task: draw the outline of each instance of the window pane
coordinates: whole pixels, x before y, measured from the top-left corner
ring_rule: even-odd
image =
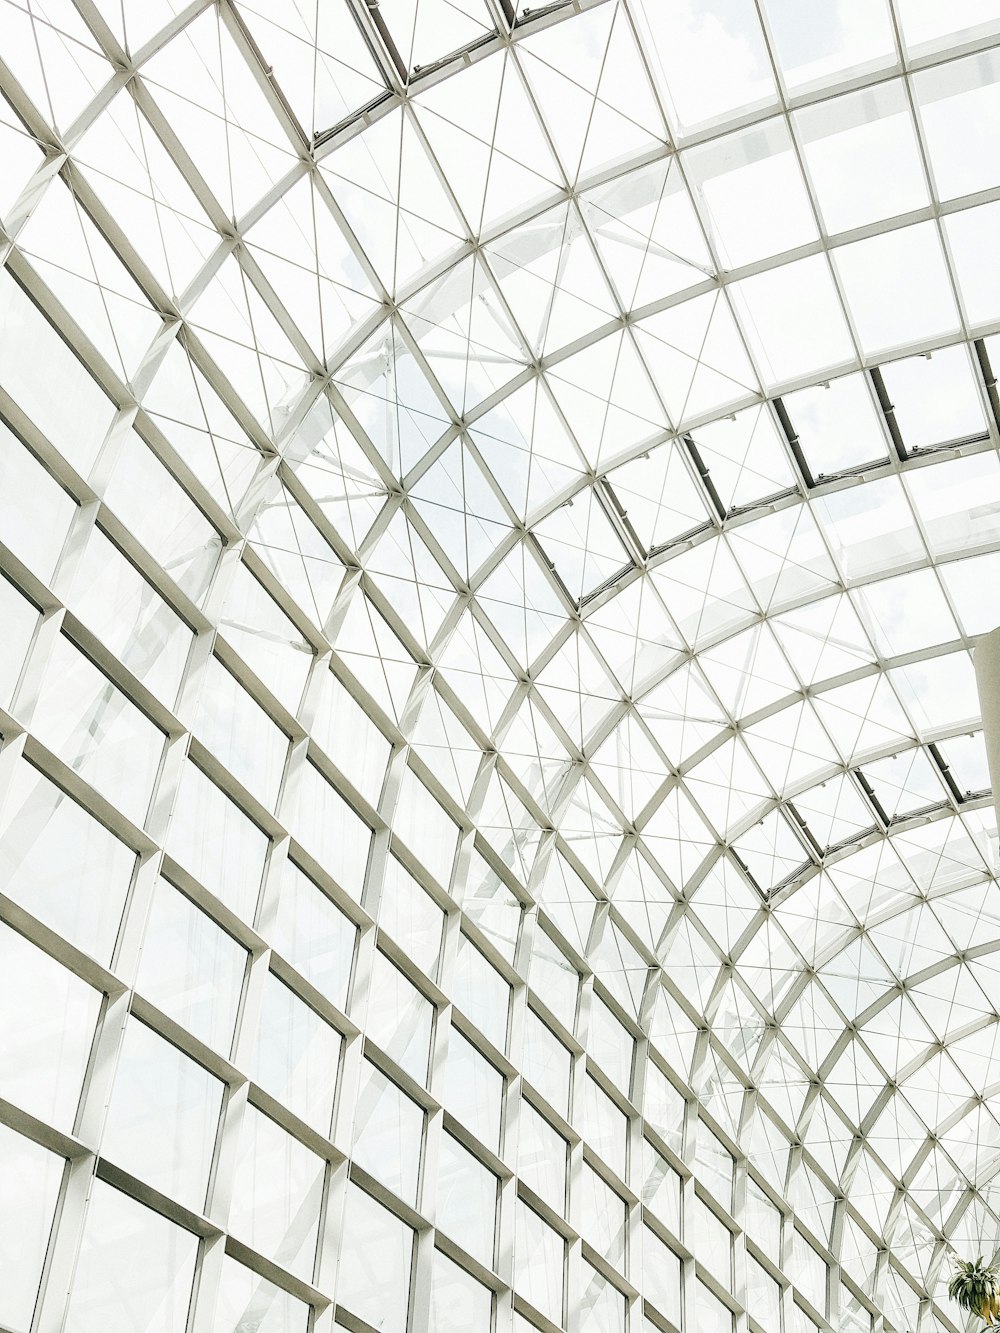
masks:
[[[263,832],[190,761],[185,764],[167,838],[167,851],[230,909],[248,923],[253,922],[269,841]]]
[[[562,1324],[565,1244],[561,1236],[549,1226],[532,1210],[519,1200],[516,1205],[515,1220],[514,1287],[539,1311],[557,1324]]]
[[[339,1274],[338,1302],[386,1333],[405,1333],[413,1247],[413,1230],[352,1183],[348,1183]]]
[[[341,1010],[346,1010],[358,930],[354,923],[310,880],[292,862],[286,862],[279,903],[278,916],[272,938],[273,947],[299,970],[305,978]]]
[[[255,1079],[263,1088],[324,1136],[329,1136],[342,1046],[342,1036],[273,974],[269,973],[266,979],[257,1036]]]
[[[356,1162],[411,1205],[416,1206],[421,1159],[424,1111],[368,1060],[363,1060],[358,1098],[354,1112],[354,1138],[353,1157]]]
[[[145,1025],[131,1016],[126,1025],[102,1142],[102,1151],[111,1161],[197,1212],[203,1211],[225,1085]]]
[[[244,1333],[247,1329],[257,1333],[307,1333],[310,1307],[252,1271],[227,1256],[224,1260],[213,1328],[219,1333]]]
[[[0,1084],[5,1098],[66,1133],[72,1131],[101,1003],[100,994],[8,927],[0,923],[0,974],[5,979],[0,991]]]
[[[439,1251],[435,1251],[431,1283],[431,1310],[430,1333],[489,1333],[492,1311],[492,1293],[451,1260]]]
[[[107,965],[111,960],[137,855],[32,766],[22,760],[17,764],[0,821],[0,877],[7,895],[76,946]]]
[[[325,1163],[252,1106],[246,1106],[229,1225],[231,1232],[303,1280],[311,1281],[325,1169]]]
[[[488,1268],[494,1268],[495,1223],[497,1203],[498,1181],[494,1174],[449,1135],[445,1134],[442,1139],[439,1161],[439,1175],[437,1195],[437,1224],[453,1239]]]
[[[399,970],[380,951],[376,950],[370,986],[367,1033],[403,1069],[420,1083],[426,1083],[435,1008]]]
[[[445,914],[394,856],[390,856],[387,861],[379,912],[379,927],[384,930],[405,950],[407,954],[427,975],[436,981],[445,919]]]
[[[443,1100],[448,1109],[485,1144],[495,1152],[499,1152],[504,1082],[503,1075],[467,1040],[454,1028],[450,1031]]]
[[[169,883],[160,878],[154,890],[135,987],[165,1013],[198,1038],[227,1056],[230,1052],[249,952]]]
[[[464,935],[460,935],[452,987],[452,999],[501,1052],[506,1050],[508,1013],[511,988],[509,984]]]
[[[15,1329],[27,1329],[30,1324],[65,1163],[62,1159],[4,1126],[0,1126],[0,1178],[3,1182],[0,1216],[0,1323]]]
[[[563,1213],[565,1208],[568,1145],[565,1140],[534,1108],[527,1100],[522,1099],[518,1113],[518,1167],[520,1176],[558,1213]]]
[[[198,1238],[98,1180],[93,1185],[66,1323],[66,1333],[107,1333],[112,1329],[129,1329],[141,1333],[183,1333],[188,1313],[198,1244]]]

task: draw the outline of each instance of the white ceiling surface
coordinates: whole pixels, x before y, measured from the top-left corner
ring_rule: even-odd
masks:
[[[963,1252],[997,1241],[993,1175],[1000,1160],[996,843],[970,649],[1000,618],[1000,466],[990,364],[999,366],[1000,8],[983,0],[843,0],[803,10],[795,0],[579,3],[509,30],[509,12],[491,0],[383,2],[378,26],[360,3],[9,3],[4,4],[0,192],[12,273],[42,284],[115,382],[125,386],[211,497],[457,803],[494,844],[577,953],[643,1022],[720,1122],[822,1233],[835,1197],[846,1196],[920,1293],[936,1283],[948,1238]],[[33,354],[15,305],[0,333],[0,353],[15,383]]]

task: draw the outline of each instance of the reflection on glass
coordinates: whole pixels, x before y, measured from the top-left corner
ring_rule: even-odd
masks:
[[[509,984],[464,935],[460,935],[458,953],[453,974],[452,997],[454,1002],[501,1051],[506,1050],[508,1012],[511,988]]]
[[[144,823],[165,740],[163,733],[87,659],[60,634],[48,664],[31,723],[38,737],[137,825]]]
[[[582,1234],[594,1248],[613,1265],[624,1270],[626,1235],[626,1204],[588,1164],[584,1162],[579,1187],[580,1195],[577,1207],[577,1214]]]
[[[173,707],[181,675],[193,638],[193,632],[103,533],[95,528],[77,565],[69,604],[82,621],[107,645],[130,671],[168,706]]]
[[[572,1062],[571,1054],[540,1019],[529,1009],[525,1018],[522,1064],[522,1074],[546,1099],[557,1110],[565,1117],[568,1113],[570,1073]]]
[[[379,925],[399,944],[416,964],[433,979],[437,978],[438,966],[445,916],[442,910],[393,855],[387,860],[379,911]]]

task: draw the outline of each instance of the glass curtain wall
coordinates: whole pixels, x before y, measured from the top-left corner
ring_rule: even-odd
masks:
[[[994,0],[826,0],[804,9],[790,0],[575,0],[534,10],[505,0],[0,0],[0,738],[0,1327],[13,1333],[746,1333],[947,1333],[959,1327],[945,1291],[951,1261],[1000,1246],[998,844],[971,655],[978,636],[1000,623],[1000,278],[1000,9]]]

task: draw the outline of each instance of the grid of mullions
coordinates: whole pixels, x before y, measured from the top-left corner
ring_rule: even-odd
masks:
[[[14,162],[6,208],[5,475],[43,521],[4,510],[3,602],[11,637],[0,759],[10,890],[1,903],[11,964],[47,1054],[2,1095],[8,1148],[35,1222],[8,1322],[47,1328],[85,1328],[157,1300],[154,1327],[297,1327],[384,1318],[462,1327],[712,1326],[867,1327],[949,1326],[932,1304],[948,1247],[994,1244],[987,1186],[1000,1129],[957,1065],[992,1058],[991,832],[968,650],[997,617],[982,593],[995,565],[995,310],[982,272],[996,185],[957,149],[994,82],[990,25],[963,34],[958,58],[925,14],[881,9],[869,67],[796,84],[777,6],[744,10],[745,38],[777,54],[744,111],[738,78],[691,98],[659,14],[607,3],[515,21],[506,5],[445,14],[423,0],[402,23],[331,5],[329,33],[250,6],[205,4],[132,16],[103,5],[48,13],[12,5],[4,132]],[[882,218],[836,213],[836,134],[877,125],[915,170],[908,213],[890,229],[915,291],[886,304]],[[55,844],[79,848],[97,918],[69,910]],[[844,333],[815,349],[782,301],[779,277]],[[784,225],[764,241],[745,219],[768,174]],[[568,1147],[562,1193],[521,1151],[552,1161],[553,1133]],[[737,1175],[727,1187],[698,1126],[712,1126]],[[456,165],[486,148],[489,164],[477,193]],[[57,996],[79,1026],[46,1048]],[[151,1259],[134,1293],[115,1245]],[[207,958],[210,975],[179,986],[176,960]],[[497,110],[487,134],[460,119],[480,99]],[[586,134],[575,137],[559,109],[584,97]],[[587,1229],[621,1210],[623,1239]],[[147,1108],[150,1070],[171,1092]],[[454,1215],[455,1197],[480,1200],[475,1218]]]

